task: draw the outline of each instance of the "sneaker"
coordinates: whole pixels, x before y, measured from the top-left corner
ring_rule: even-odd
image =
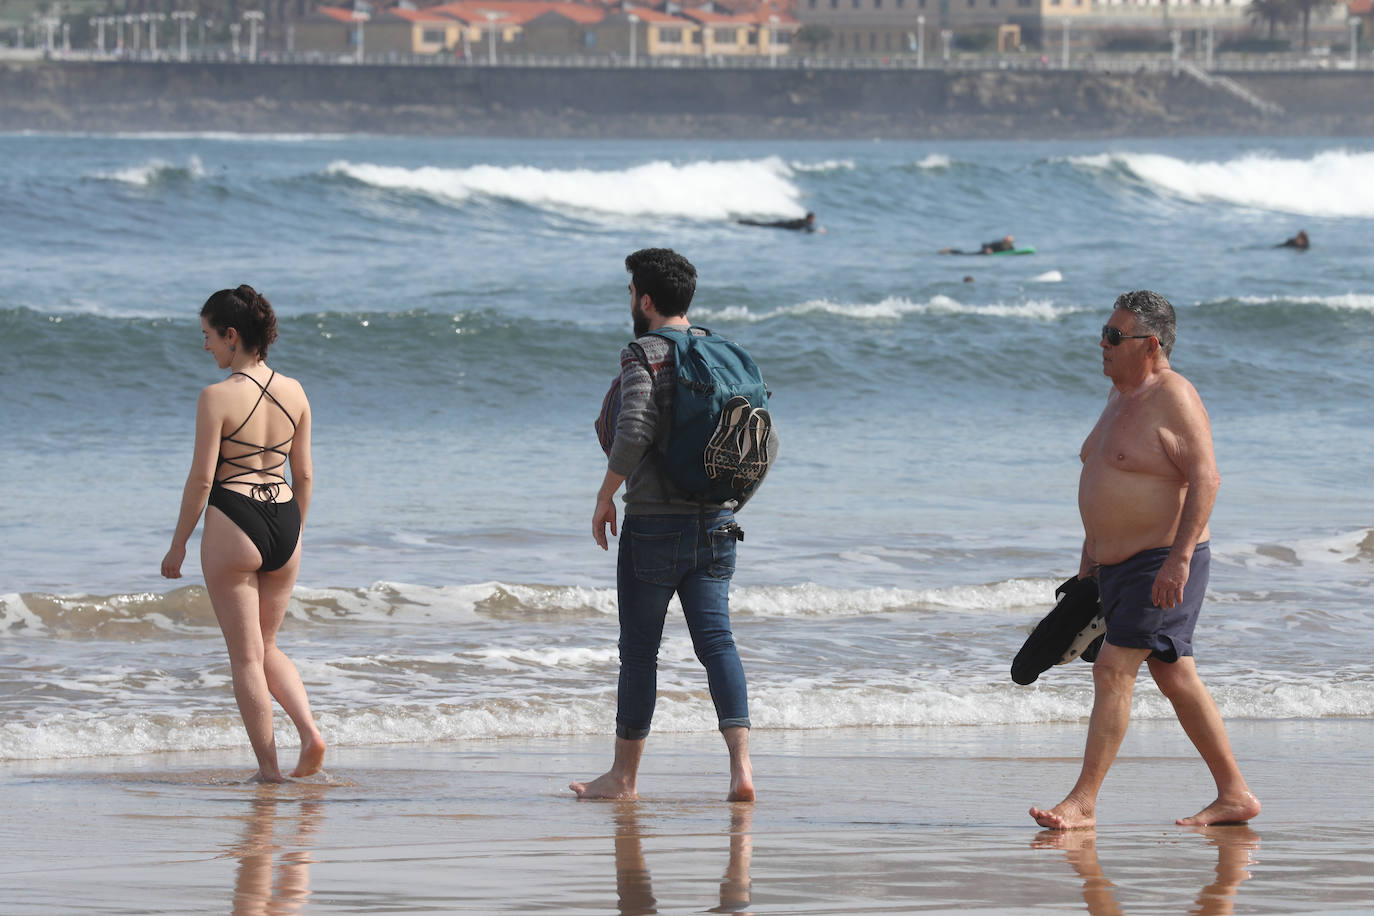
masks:
[[[752,409],[749,400],[742,396],[735,396],[726,402],[716,428],[704,449],[703,457],[706,475],[713,481],[733,474],[740,463],[743,437]]]
[[[735,490],[742,493],[757,485],[767,472],[770,462],[768,451],[772,424],[771,417],[766,409],[759,408],[751,411],[748,416],[740,443],[740,456],[737,468],[732,482]]]

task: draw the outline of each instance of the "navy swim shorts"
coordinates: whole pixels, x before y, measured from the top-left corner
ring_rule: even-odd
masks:
[[[1210,555],[1209,542],[1201,542],[1194,549],[1182,602],[1173,608],[1165,609],[1155,606],[1151,596],[1154,581],[1169,553],[1169,548],[1156,548],[1143,551],[1118,564],[1100,566],[1097,575],[1103,611],[1107,618],[1106,642],[1117,647],[1151,649],[1151,657],[1171,663],[1182,657],[1193,655],[1192,637],[1209,579]]]

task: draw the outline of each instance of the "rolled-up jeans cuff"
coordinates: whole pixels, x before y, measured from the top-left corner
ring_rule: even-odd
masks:
[[[650,734],[650,727],[637,728],[633,728],[617,722],[615,731],[618,738],[629,740],[644,740]]]
[[[751,728],[750,718],[745,716],[743,717],[736,717],[721,719],[718,726],[721,732],[728,728],[736,727]]]

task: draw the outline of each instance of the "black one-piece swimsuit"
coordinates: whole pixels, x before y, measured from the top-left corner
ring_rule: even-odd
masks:
[[[278,495],[287,478],[278,470],[285,466],[297,424],[287,410],[267,389],[275,377],[274,371],[265,385],[243,372],[234,372],[254,382],[262,391],[243,423],[231,433],[221,439],[221,451],[208,501],[237,525],[259,550],[262,560],[260,571],[274,571],[284,566],[295,552],[301,529],[300,508],[293,494],[289,501],[279,502]],[[235,438],[251,418],[264,397],[280,408],[292,425],[292,435],[278,445],[256,445]],[[271,453],[281,458],[278,463],[265,468],[250,467],[242,461]],[[278,480],[265,483],[251,483],[236,479],[263,473]],[[229,456],[224,454],[225,442],[244,447],[249,451]],[[219,479],[219,469],[225,464],[239,471]],[[251,487],[247,495],[225,485],[236,484]]]

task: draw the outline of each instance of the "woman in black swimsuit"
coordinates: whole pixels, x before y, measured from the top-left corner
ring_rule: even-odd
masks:
[[[178,523],[160,571],[166,578],[180,578],[188,541],[204,509],[205,523],[201,541],[201,563],[207,590],[229,652],[235,696],[258,763],[258,781],[283,782],[274,740],[272,698],[279,702],[300,733],[301,753],[292,777],[306,776],[321,770],[325,747],[296,667],[276,645],[276,635],[284,617],[300,564],[300,534],[311,496],[310,407],[298,381],[277,374],[265,364],[266,349],[277,338],[276,319],[268,301],[248,285],[214,293],[200,310],[205,346],[229,377],[202,390],[198,403],[194,457],[184,491]],[[290,465],[290,482],[282,471]]]

